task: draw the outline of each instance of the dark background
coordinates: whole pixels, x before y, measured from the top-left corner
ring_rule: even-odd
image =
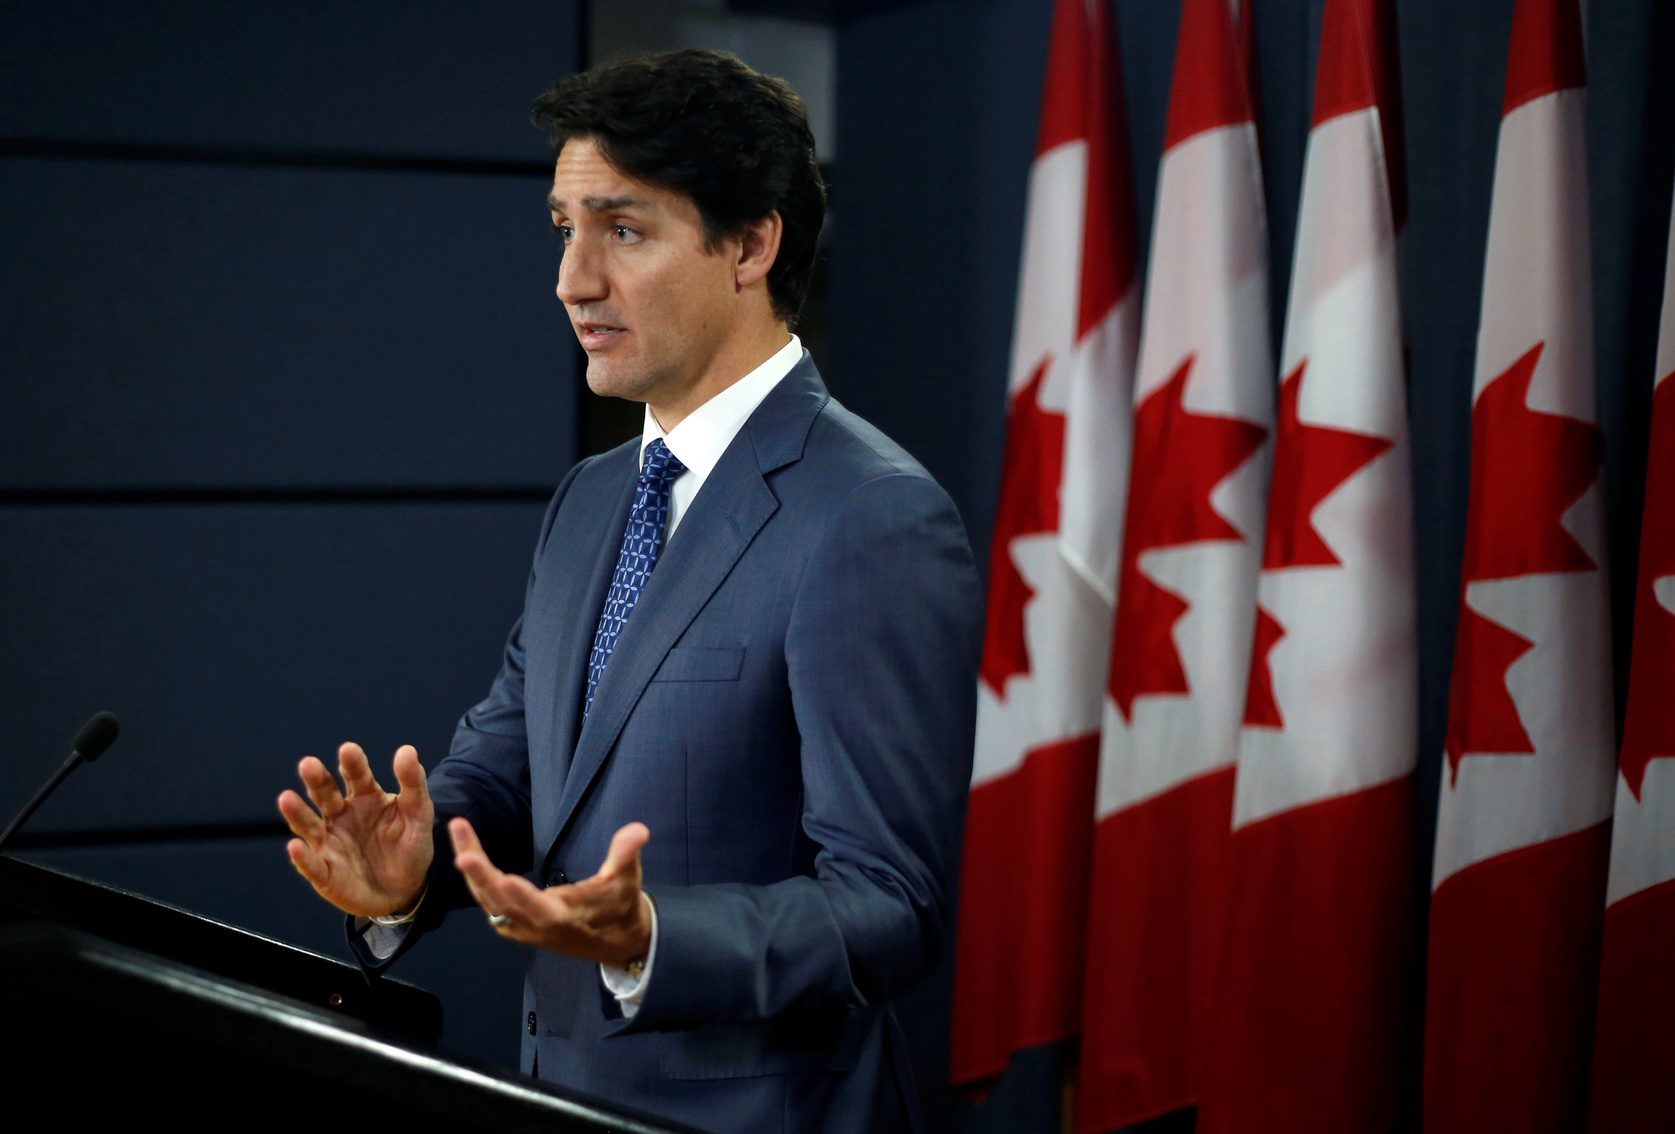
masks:
[[[434,763],[460,712],[484,693],[518,604],[542,503],[571,461],[638,427],[580,388],[574,344],[552,291],[557,255],[541,203],[550,156],[524,115],[532,96],[586,59],[598,14],[581,1],[214,4],[201,0],[125,5],[15,0],[0,15],[0,644],[0,818],[55,767],[76,724],[100,707],[122,715],[126,734],[111,759],[78,774],[30,825],[33,857],[340,956],[340,922],[288,869],[272,804],[299,757],[357,738],[382,766],[403,741]],[[832,214],[822,289],[808,329],[834,394],[914,451],[956,498],[983,561],[999,465],[1020,226],[1052,5],[1046,0],[734,0],[732,12],[828,28],[835,76]],[[1472,363],[1511,0],[1398,0],[1412,208],[1404,248],[1421,594],[1423,777],[1434,799],[1463,530]],[[1596,0],[1588,9],[1589,127],[1598,372],[1620,665],[1625,665],[1656,322],[1675,161],[1675,68],[1675,9],[1659,0]],[[1320,0],[1255,0],[1277,344],[1308,120]],[[517,1057],[519,959],[471,917],[456,917],[400,970],[445,998],[448,1047],[508,1065]],[[1059,1050],[1026,1052],[983,1107],[946,1093],[947,968],[905,1001],[932,1131],[1057,1130]],[[1179,2],[1116,0],[1143,248],[1149,228]]]

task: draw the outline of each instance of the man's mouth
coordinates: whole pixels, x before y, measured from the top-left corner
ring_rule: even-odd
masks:
[[[626,329],[617,325],[589,321],[576,324],[581,344],[587,349],[598,349],[610,344],[618,337],[626,333]]]

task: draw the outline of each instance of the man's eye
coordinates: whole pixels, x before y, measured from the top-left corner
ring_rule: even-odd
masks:
[[[630,243],[637,241],[640,234],[628,227],[623,225],[616,225],[613,230],[613,235],[619,242]]]
[[[561,239],[564,244],[572,243],[574,230],[571,226],[555,224],[553,230],[557,236]]]

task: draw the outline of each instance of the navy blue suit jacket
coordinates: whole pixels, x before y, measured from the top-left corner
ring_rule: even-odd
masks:
[[[612,654],[584,725],[580,716],[589,652],[636,486],[638,442],[579,463],[561,483],[544,520],[522,614],[489,697],[462,718],[449,755],[430,776],[439,818],[468,817],[496,864],[546,882],[592,875],[617,828],[636,819],[650,826],[643,873],[660,922],[654,971],[636,1018],[624,1021],[593,964],[532,950],[524,997],[538,1024],[525,1040],[524,1065],[545,1079],[716,1131],[885,1131],[916,1123],[912,1078],[890,1001],[933,969],[949,937],[951,894],[971,765],[982,598],[966,535],[950,498],[904,450],[830,398],[807,354],[742,427],[670,538]],[[418,929],[469,901],[438,828],[438,861]]]

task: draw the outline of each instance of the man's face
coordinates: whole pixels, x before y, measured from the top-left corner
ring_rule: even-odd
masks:
[[[590,138],[568,140],[557,157],[550,203],[553,225],[565,244],[556,291],[588,356],[587,381],[594,393],[659,404],[677,399],[699,381],[738,314],[731,242],[706,252],[702,219],[694,202],[682,194],[635,180],[609,165]]]

